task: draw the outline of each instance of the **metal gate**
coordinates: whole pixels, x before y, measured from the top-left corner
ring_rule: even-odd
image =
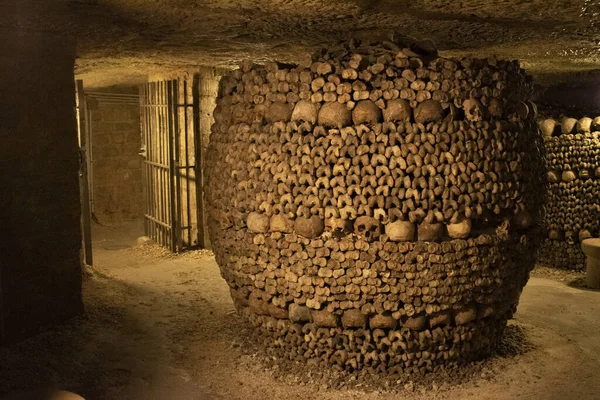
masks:
[[[91,170],[90,165],[91,142],[90,127],[89,125],[87,103],[85,96],[83,82],[82,80],[76,80],[76,114],[78,125],[78,138],[80,153],[80,169],[79,173],[80,183],[81,209],[81,217],[84,263],[89,266],[93,265],[91,230],[91,219],[92,215],[91,208],[89,175]]]
[[[199,107],[197,77],[191,80],[181,79],[149,83],[141,86],[140,97],[142,148],[140,153],[144,159],[143,175],[145,202],[145,234],[174,252],[197,246],[203,246],[203,230],[198,222],[202,220],[201,148],[199,129]]]

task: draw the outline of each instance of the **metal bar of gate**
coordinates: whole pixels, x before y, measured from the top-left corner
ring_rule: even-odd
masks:
[[[153,104],[157,105],[156,109],[157,115],[155,134],[155,142],[156,159],[162,164],[164,156],[163,158],[164,147],[162,142],[163,134],[163,121],[162,110],[158,105],[163,99],[163,89],[164,83],[160,82],[155,84],[156,88],[155,98]],[[153,189],[155,193],[157,205],[156,211],[157,219],[164,221],[165,217],[163,211],[163,191],[159,189],[163,188],[163,171],[159,169],[155,168],[156,181]],[[159,228],[159,239],[161,245],[165,245],[164,240],[164,230],[165,229]]]
[[[145,224],[146,234],[160,244],[175,252],[197,245],[204,246],[203,223],[202,190],[202,179],[201,156],[202,146],[199,129],[199,114],[198,77],[196,74],[192,82],[185,79],[149,83],[141,87],[140,105],[142,116],[142,139],[145,145],[145,156],[143,172],[146,204],[145,211]],[[194,196],[192,185],[195,185],[196,196]],[[194,228],[198,229],[197,236]]]
[[[171,164],[170,155],[170,126],[169,103],[170,94],[169,93],[170,86],[169,82],[161,82],[161,103],[167,103],[167,109],[160,107],[161,113],[160,145],[161,163]],[[170,191],[172,187],[170,180],[170,165],[169,168],[160,170],[160,183],[158,187],[161,195],[161,219],[171,226],[170,200],[171,198]],[[171,237],[172,231],[168,228],[162,229],[163,238],[163,242],[169,249],[173,250]]]
[[[145,199],[144,204],[144,215],[148,215],[149,199],[150,190],[148,188],[148,169],[149,167],[146,163],[148,151],[148,140],[146,136],[147,124],[147,119],[148,109],[144,107],[147,103],[147,85],[141,85],[140,88],[140,127],[142,148],[139,154],[143,157],[142,168],[143,194]],[[149,233],[150,229],[148,220],[144,217],[144,231],[146,235],[150,236]]]
[[[171,109],[173,117],[173,141],[174,151],[172,157],[173,163],[173,167],[172,171],[175,185],[174,195],[171,200],[175,203],[174,207],[175,211],[174,217],[173,230],[175,233],[175,251],[179,251],[183,247],[182,238],[183,233],[181,228],[182,222],[181,197],[181,174],[179,168],[181,155],[180,154],[180,123],[179,125],[180,116],[179,112],[180,108],[179,88],[180,82],[179,80],[173,80],[173,94],[172,98],[173,102],[173,108]]]
[[[184,147],[185,161],[186,191],[186,201],[187,205],[186,210],[186,214],[187,216],[185,225],[187,226],[187,242],[188,246],[192,246],[192,240],[191,235],[192,231],[191,214],[190,183],[189,157],[188,134],[188,81],[184,79],[184,91],[183,98],[185,106],[184,111]],[[181,170],[178,172],[181,173]]]
[[[171,227],[168,217],[168,178],[169,172],[168,151],[168,129],[167,88],[164,82],[150,83],[141,87],[142,136],[145,147],[145,156],[143,172],[145,191],[145,224],[146,234],[160,244],[172,248],[170,239]]]
[[[176,221],[177,215],[175,196],[175,170],[174,145],[175,140],[174,136],[175,119],[172,110],[176,110],[174,99],[174,95],[177,90],[174,86],[174,81],[167,81],[167,93],[169,106],[167,111],[168,115],[168,146],[169,168],[169,191],[170,197],[169,206],[171,230],[171,240],[170,247],[172,251],[177,251],[177,236]]]
[[[193,118],[195,162],[195,178],[197,223],[198,237],[198,244],[201,248],[205,248],[206,246],[204,234],[204,208],[203,167],[203,146],[200,128],[200,91],[199,93],[200,78],[200,74],[194,74],[193,79],[193,84],[192,88],[193,92]]]
[[[87,160],[88,147],[92,145],[88,141],[86,129],[87,126],[86,121],[87,112],[83,84],[83,80],[76,80],[77,109],[77,114],[79,121],[79,139],[81,159],[80,172],[81,211],[82,235],[84,251],[84,259],[86,264],[90,266],[93,265],[91,231],[91,216],[89,190]]]
[[[159,183],[157,187],[160,197],[160,219],[170,225],[169,214],[169,176],[168,167],[167,170],[162,169],[158,169],[159,177]],[[169,129],[169,123],[168,108],[165,111],[163,107],[159,107],[160,113],[160,119],[159,136],[160,140],[159,145],[160,162],[169,164],[169,149],[168,145]],[[156,104],[165,104],[165,99],[168,107],[168,83],[163,81],[160,85],[160,97]],[[163,244],[172,249],[170,238],[170,233],[169,229],[163,226],[161,230]]]

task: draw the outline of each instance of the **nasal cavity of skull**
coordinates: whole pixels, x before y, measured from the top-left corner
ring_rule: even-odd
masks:
[[[347,231],[344,226],[337,226],[331,231],[333,237],[336,238],[342,238],[346,236],[347,235]]]
[[[464,109],[460,108],[456,108],[454,111],[454,113],[453,120],[458,121],[462,121],[466,119],[466,114]]]
[[[376,236],[379,230],[379,226],[376,224],[360,224],[357,226],[357,230],[359,234],[369,238],[373,236]]]

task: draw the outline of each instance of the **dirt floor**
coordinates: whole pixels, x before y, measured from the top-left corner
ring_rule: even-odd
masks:
[[[103,227],[94,231],[95,267],[87,270],[84,286],[86,314],[65,325],[15,345],[0,349],[0,396],[31,388],[55,386],[74,391],[90,400],[103,399],[281,399],[499,399],[599,399],[600,387],[597,372],[600,368],[600,293],[582,288],[582,273],[559,274],[543,269],[536,270],[524,291],[518,313],[509,326],[504,345],[507,350],[488,361],[469,367],[464,377],[457,382],[400,383],[390,382],[387,388],[363,387],[360,383],[320,378],[296,368],[285,371],[272,362],[266,361],[246,342],[247,333],[236,317],[227,287],[210,252],[198,251],[175,256],[153,245],[137,246],[135,239],[141,232],[141,224],[132,224],[123,229]]]

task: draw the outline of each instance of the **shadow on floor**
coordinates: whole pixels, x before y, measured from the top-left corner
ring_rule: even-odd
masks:
[[[50,387],[66,389],[80,394],[89,399],[109,399],[106,395],[107,389],[125,385],[131,376],[123,359],[127,347],[138,337],[145,334],[135,317],[116,303],[111,304],[101,297],[101,293],[111,293],[111,297],[128,294],[134,289],[125,284],[104,279],[87,278],[85,291],[92,294],[86,298],[86,313],[62,325],[24,341],[0,349],[0,398],[12,392],[26,391]]]

